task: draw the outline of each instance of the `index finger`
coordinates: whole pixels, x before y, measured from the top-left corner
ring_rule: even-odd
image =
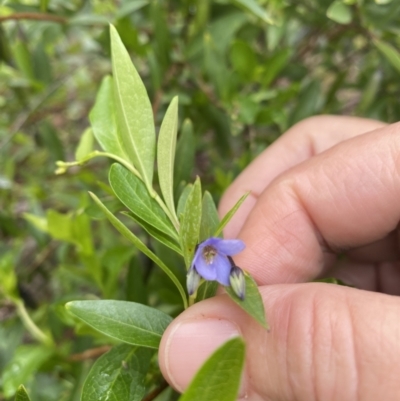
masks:
[[[230,238],[235,238],[258,198],[267,186],[279,175],[290,168],[308,159],[345,140],[387,125],[379,121],[357,117],[324,115],[308,118],[298,123],[292,127],[261,154],[241,173],[227,190],[222,198],[219,207],[221,216],[228,212],[242,195],[250,191],[250,195],[242,205],[224,231],[225,237]]]
[[[323,269],[327,254],[333,254],[338,251],[368,244],[383,238],[397,227],[400,215],[400,164],[398,158],[400,146],[400,124],[393,124],[342,142],[283,173],[268,186],[261,194],[245,222],[238,236],[246,243],[247,248],[235,258],[237,264],[252,273],[259,284],[306,281],[316,277]]]

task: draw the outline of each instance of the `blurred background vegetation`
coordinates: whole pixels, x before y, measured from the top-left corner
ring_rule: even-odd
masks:
[[[27,385],[33,400],[79,400],[82,383],[94,358],[108,350],[111,341],[77,323],[64,312],[63,304],[68,300],[94,297],[122,299],[150,304],[173,314],[180,312],[179,299],[167,279],[112,229],[89,200],[87,190],[102,192],[115,211],[120,207],[106,183],[109,161],[97,159],[84,166],[71,169],[64,175],[55,175],[55,161],[73,159],[82,134],[89,126],[88,116],[102,77],[111,72],[108,23],[115,25],[147,87],[158,128],[172,96],[179,95],[181,124],[186,119],[187,140],[179,143],[177,194],[182,184],[200,174],[204,186],[218,199],[235,176],[259,153],[290,126],[311,115],[326,113],[363,116],[393,122],[400,119],[399,97],[400,93],[400,2],[387,0],[111,0],[2,0],[0,4],[0,373],[0,400],[12,398],[20,383]],[[161,257],[180,270],[170,252],[156,244],[150,244]],[[57,353],[51,350],[31,322],[56,341]],[[149,392],[163,383],[155,364]],[[170,400],[176,395],[165,390],[157,400]]]

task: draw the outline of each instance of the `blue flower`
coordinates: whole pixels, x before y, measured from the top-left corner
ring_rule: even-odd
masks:
[[[199,244],[196,251],[190,268],[188,273],[187,284],[189,294],[192,295],[196,290],[201,278],[211,281],[216,281],[225,286],[230,286],[232,283],[231,273],[236,277],[244,273],[234,263],[231,257],[242,251],[245,247],[243,241],[235,239],[233,240],[225,240],[220,238],[212,237]],[[236,290],[232,287],[241,299],[244,297],[244,291]]]

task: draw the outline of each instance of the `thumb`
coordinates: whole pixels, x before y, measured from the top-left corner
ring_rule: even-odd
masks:
[[[178,317],[168,328],[163,337],[159,354],[160,366],[165,377],[177,390],[182,391],[186,388],[196,371],[210,354],[225,341],[238,334],[244,337],[247,345],[245,371],[243,376],[240,397],[249,401],[271,400],[276,401],[296,400],[300,401],[325,400],[339,401],[383,399],[387,401],[400,400],[400,319],[400,300],[396,297],[344,287],[317,283],[264,286],[260,288],[271,328],[269,333],[224,295],[196,304]]]

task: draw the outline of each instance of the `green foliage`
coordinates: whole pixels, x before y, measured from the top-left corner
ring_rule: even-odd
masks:
[[[261,324],[265,329],[270,329],[267,321],[263,302],[256,283],[254,279],[247,273],[245,273],[245,297],[242,301],[234,292],[230,287],[227,287],[226,290],[231,299],[236,303],[251,316]]]
[[[24,386],[22,385],[21,384],[18,388],[17,393],[16,391],[15,401],[30,401],[30,399],[28,395]]]
[[[117,340],[130,344],[157,349],[163,332],[171,321],[171,317],[160,311],[141,304],[136,304],[132,302],[104,300],[96,301],[76,301],[70,302],[65,306],[69,312],[97,330]]]
[[[130,57],[123,44],[115,28],[112,25],[110,31],[111,41],[113,73],[114,78],[113,85],[118,132],[122,143],[131,162],[138,170],[147,187],[151,187],[154,166],[155,152],[155,135],[152,108],[146,90],[138,73],[132,63]]]
[[[0,8],[0,308],[3,317],[0,332],[1,398],[38,401],[80,400],[83,381],[88,378],[83,391],[102,385],[101,371],[108,368],[115,381],[106,381],[112,398],[140,399],[162,384],[161,374],[148,349],[124,344],[117,346],[94,362],[91,353],[117,342],[65,312],[64,303],[78,299],[110,299],[140,303],[154,311],[175,317],[188,302],[184,287],[185,275],[198,240],[220,235],[232,212],[219,222],[215,202],[237,174],[288,127],[306,117],[322,113],[364,116],[390,122],[400,120],[398,103],[400,63],[398,29],[400,10],[398,1],[298,1],[230,0],[169,2],[141,0],[74,2],[10,0]],[[246,276],[246,301],[230,296],[265,327],[265,314],[253,280]],[[203,282],[198,289],[196,302],[214,295],[217,288],[216,282]],[[136,394],[123,393],[128,383],[139,383]],[[178,399],[169,389],[161,394],[164,401]],[[63,175],[54,176],[55,161]],[[120,164],[111,167],[108,181],[109,159]],[[102,389],[90,395],[100,400]],[[224,400],[225,393],[209,398]],[[109,220],[122,235],[110,228]],[[201,389],[209,389],[209,378]],[[93,202],[86,192],[95,193]],[[12,369],[22,366],[17,375]],[[32,12],[36,19],[26,19]],[[223,377],[231,384],[236,380]]]
[[[146,392],[145,379],[153,352],[148,349],[121,344],[115,347],[98,359],[91,368],[83,387],[81,401],[106,401],[110,400],[110,394],[119,401],[141,401]]]
[[[242,369],[244,363],[245,353],[245,346],[242,338],[234,338],[224,344],[213,353],[200,369],[193,379],[184,395],[179,398],[179,401],[203,401],[207,400],[234,401],[237,399]]]

